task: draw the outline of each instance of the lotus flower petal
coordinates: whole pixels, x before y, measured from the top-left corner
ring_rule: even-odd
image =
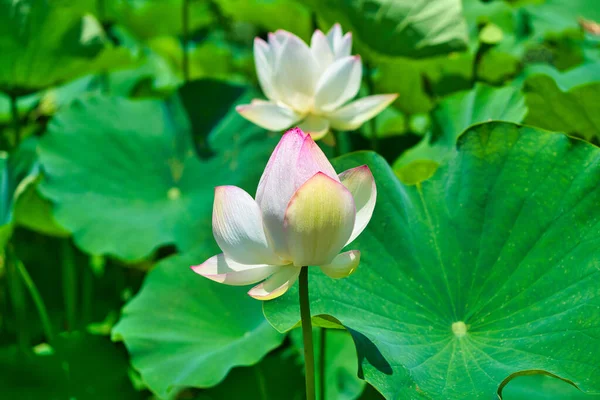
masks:
[[[242,264],[230,259],[223,254],[219,254],[210,258],[202,264],[190,267],[193,271],[207,278],[219,283],[237,286],[253,284],[262,280],[284,267],[263,264],[255,265],[248,265]]]
[[[331,28],[327,34],[327,39],[332,50],[335,52],[336,46],[337,48],[340,44],[342,40],[342,31],[341,26],[338,22],[331,27]]]
[[[315,60],[319,66],[319,73],[323,73],[327,68],[333,62],[334,58],[333,50],[330,46],[328,41],[325,35],[319,30],[315,30],[315,31],[311,39],[311,51]]]
[[[314,115],[309,115],[300,123],[299,128],[303,131],[307,133],[311,136],[313,140],[319,140],[329,132],[329,122],[326,118]]]
[[[303,41],[296,36],[290,33],[286,33],[286,37],[281,47],[281,54],[278,54],[275,62],[274,85],[276,92],[280,94],[282,101],[295,110],[299,112],[306,112],[312,107],[314,92],[319,73],[319,68],[317,63],[313,57],[310,49]]]
[[[255,65],[259,83],[266,97],[276,102],[280,97],[273,85],[273,76],[274,60],[275,56],[274,51],[266,42],[259,38],[255,38],[254,43],[254,51]]]
[[[344,171],[339,176],[341,183],[349,190],[353,197],[356,207],[356,218],[354,227],[351,235],[346,245],[352,242],[364,230],[371,218],[376,204],[377,191],[374,178],[368,166],[364,165]]]
[[[328,276],[334,279],[344,278],[352,274],[358,266],[360,261],[360,251],[354,250],[346,252],[337,255],[331,263],[326,265],[321,265],[321,270]]]
[[[335,111],[327,114],[326,116],[329,120],[332,128],[340,130],[353,130],[358,128],[365,122],[377,115],[397,98],[397,94],[384,94],[378,95],[368,96],[352,102]]]
[[[281,261],[275,254],[268,244],[263,227],[261,212],[258,205],[252,197],[242,189],[234,186],[218,186],[215,190],[212,219],[213,234],[218,245],[228,258],[244,264],[280,264]]]
[[[282,295],[294,284],[300,274],[301,268],[290,266],[286,266],[282,267],[267,280],[252,288],[248,293],[252,297],[259,300],[269,300]]]
[[[352,42],[352,33],[348,32],[342,38],[334,49],[334,60],[338,60],[350,56],[351,52]]]
[[[273,103],[264,101],[253,101],[252,104],[240,105],[236,107],[236,111],[246,119],[263,128],[273,131],[279,131],[288,128],[302,119],[302,115],[287,107]]]
[[[352,195],[342,184],[323,173],[319,172],[298,189],[290,201],[285,214],[285,235],[290,256],[295,266],[321,265],[331,263],[350,237],[354,226],[356,209]]]
[[[271,156],[259,183],[256,196],[256,200],[261,210],[267,237],[276,253],[281,257],[288,259],[289,255],[283,232],[283,227],[285,212],[291,198],[298,188],[317,172],[323,172],[331,178],[339,182],[337,174],[321,150],[307,134],[296,128],[286,132]]]
[[[362,72],[362,64],[359,56],[351,56],[339,60],[330,65],[321,77],[316,88],[314,104],[315,109],[328,112],[334,110],[357,95],[360,87]]]

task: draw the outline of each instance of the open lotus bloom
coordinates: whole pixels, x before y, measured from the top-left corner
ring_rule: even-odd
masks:
[[[281,30],[269,34],[267,42],[257,37],[254,42],[254,53],[256,68],[260,85],[269,101],[255,99],[248,105],[241,105],[236,108],[243,117],[264,128],[275,131],[283,130],[299,123],[300,128],[311,135],[316,140],[322,137],[332,128],[338,130],[354,130],[386,108],[398,96],[394,94],[373,95],[345,104],[355,97],[360,88],[362,73],[362,64],[360,56],[350,56],[352,40],[351,33],[342,36],[341,26],[336,23],[326,36],[318,29],[313,34],[310,47],[294,34]]]
[[[213,234],[223,253],[212,257],[200,265],[191,267],[195,272],[214,281],[231,285],[247,285],[264,281],[249,291],[249,295],[260,300],[267,300],[282,295],[297,279],[303,266],[319,266],[325,274],[333,278],[346,277],[358,267],[361,252],[354,250],[340,253],[341,249],[354,240],[363,230],[371,218],[376,203],[376,188],[373,176],[366,165],[347,170],[338,175],[311,136],[296,128],[285,133],[272,155],[260,180],[255,200],[243,190],[234,186],[221,186],[216,188],[213,211]]]

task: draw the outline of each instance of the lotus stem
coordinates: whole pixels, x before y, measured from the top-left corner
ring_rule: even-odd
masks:
[[[15,257],[14,261],[16,269],[24,283],[34,303],[39,315],[44,333],[48,342],[51,343],[53,340],[53,335],[51,322],[44,302],[37,288],[28,272],[22,262]]]
[[[302,267],[299,279],[299,291],[300,305],[302,328],[304,347],[305,373],[306,379],[306,396],[307,400],[315,400],[315,379],[314,356],[312,330],[308,285],[308,267]]]
[[[320,400],[325,400],[326,386],[326,375],[325,371],[326,367],[326,328],[321,327],[320,330],[320,356],[319,363],[320,385],[320,391],[319,389],[320,396]]]
[[[10,107],[12,116],[12,120],[14,133],[14,143],[13,148],[17,148],[21,140],[21,131],[20,118],[18,110],[18,96],[14,93],[10,92]]]

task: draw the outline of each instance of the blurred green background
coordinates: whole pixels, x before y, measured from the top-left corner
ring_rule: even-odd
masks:
[[[600,144],[600,5],[597,0],[362,0],[0,0],[0,148],[2,152],[0,198],[2,258],[0,264],[0,399],[301,399],[305,395],[300,332],[280,335],[264,320],[260,303],[246,297],[244,288],[224,288],[191,274],[187,267],[217,253],[210,224],[213,186],[235,184],[253,194],[262,170],[280,135],[245,122],[233,108],[262,95],[255,76],[252,41],[278,29],[288,30],[308,42],[315,29],[327,30],[337,21],[354,36],[353,54],[360,54],[364,62],[362,94],[400,93],[393,106],[355,132],[339,132],[337,147],[320,143],[327,155],[364,149],[378,150],[393,167],[400,180],[408,183],[423,179],[446,157],[461,132],[474,123],[500,119],[567,133]],[[377,391],[356,377],[357,359],[351,337],[343,331],[327,330],[327,399],[379,399]],[[517,377],[504,388],[504,399],[596,399],[559,380],[540,375]]]

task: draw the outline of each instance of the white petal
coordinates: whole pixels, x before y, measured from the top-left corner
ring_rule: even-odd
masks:
[[[338,60],[350,56],[351,52],[352,44],[352,33],[348,32],[344,36],[338,43],[336,47],[333,49],[334,55],[334,60]]]
[[[331,262],[344,246],[351,234],[354,226],[356,210],[351,193],[341,184],[322,173],[318,173],[301,186],[291,199],[285,214],[285,234],[291,258],[295,266],[323,265]]]
[[[242,189],[234,186],[220,186],[215,188],[215,194],[212,219],[213,234],[218,245],[228,258],[244,264],[277,264],[281,262],[269,246],[265,235],[261,213],[258,205],[251,196]]]
[[[319,140],[328,133],[329,129],[329,121],[325,118],[309,114],[300,124],[298,127],[306,133],[310,134],[313,140]]]
[[[301,39],[294,35],[286,32],[286,38],[282,45],[281,53],[277,55],[274,72],[274,83],[275,89],[280,95],[281,101],[288,105],[295,110],[299,112],[306,112],[312,107],[314,92],[317,80],[319,75],[318,70],[318,66],[312,54],[310,49]]]
[[[251,289],[248,293],[251,297],[260,300],[269,300],[282,295],[294,284],[300,274],[301,268],[290,266],[283,266],[278,272],[274,274],[267,280]]]
[[[352,274],[358,266],[360,261],[360,251],[354,250],[352,251],[344,252],[335,257],[333,261],[329,264],[321,266],[321,270],[328,276],[334,279],[344,278]]]
[[[268,43],[270,50],[270,57],[271,69],[274,73],[276,66],[276,62],[278,58],[281,53],[285,35],[272,33],[268,33]]]
[[[382,111],[397,98],[397,94],[378,95],[368,96],[350,103],[341,108],[326,115],[330,122],[332,128],[340,130],[354,130],[361,126],[363,123],[372,118]]]
[[[279,96],[274,88],[273,83],[273,75],[274,53],[266,42],[259,38],[255,38],[254,43],[254,53],[255,65],[259,83],[266,97],[276,102],[279,98]]]
[[[317,85],[315,95],[315,109],[327,112],[334,110],[352,98],[357,94],[360,87],[362,72],[362,64],[359,56],[350,56],[337,61],[330,65],[320,79]]]
[[[331,48],[334,52],[335,54],[335,48],[338,47],[342,39],[342,31],[341,26],[339,23],[335,23],[327,34],[327,39]]]
[[[285,133],[271,156],[259,183],[256,196],[256,200],[261,210],[268,240],[275,251],[280,257],[290,259],[283,231],[283,226],[285,211],[291,198],[298,188],[317,172],[323,172],[333,179],[340,181],[335,171],[323,153],[310,136],[296,128]]]
[[[238,263],[228,258],[223,253],[210,258],[202,264],[190,267],[193,271],[207,278],[219,283],[237,286],[253,284],[262,280],[275,273],[282,267],[278,266],[259,264],[261,265],[246,265]]]
[[[248,120],[263,128],[273,131],[280,131],[288,128],[300,120],[301,120],[302,116],[291,109],[284,106],[269,102],[261,101],[253,101],[252,104],[240,105],[236,106],[236,111]]]
[[[333,61],[333,52],[324,34],[320,30],[316,30],[313,35],[311,39],[311,51],[315,60],[319,66],[319,74],[323,73],[327,68]]]
[[[275,43],[279,44],[283,44],[287,38],[290,33],[284,30],[279,29],[274,33],[269,33],[268,37],[269,43],[270,44],[275,44]]]
[[[341,183],[349,190],[353,197],[357,211],[355,223],[352,233],[346,245],[350,243],[364,230],[371,218],[376,204],[377,191],[374,178],[368,166],[364,165],[344,171],[339,176]]]

